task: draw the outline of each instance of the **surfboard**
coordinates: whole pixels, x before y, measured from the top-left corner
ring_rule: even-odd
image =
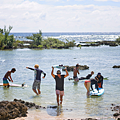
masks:
[[[99,94],[97,90],[98,89],[94,89],[94,91],[90,91],[90,96],[100,96],[104,94],[104,89],[103,88],[99,88]]]
[[[64,69],[66,68],[62,65],[53,65],[54,68]]]
[[[21,84],[17,84],[9,83],[10,87],[27,87],[27,85],[23,84],[25,83]],[[3,83],[0,83],[0,86],[3,86]]]

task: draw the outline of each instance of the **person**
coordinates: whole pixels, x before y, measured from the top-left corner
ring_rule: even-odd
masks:
[[[93,89],[92,85],[96,84],[95,85],[95,89],[96,87],[99,93],[98,83],[97,85],[97,80],[92,78],[93,79],[86,80],[84,83],[84,85],[87,90],[87,97],[89,97],[90,93],[90,86],[92,91],[93,91]]]
[[[13,73],[17,70],[14,68],[12,68],[11,71],[7,71],[7,72],[4,77],[3,80],[3,86],[9,88],[10,85],[9,84],[8,80],[12,82],[13,82],[11,75],[11,73]]]
[[[46,75],[46,73],[44,73],[40,68],[39,70],[39,65],[37,64],[35,64],[34,68],[26,67],[26,68],[34,71],[34,81],[32,87],[33,90],[37,95],[41,94],[40,88],[41,78],[41,73],[45,74],[44,75],[42,78],[44,79]],[[39,91],[36,91],[36,87],[37,89]]]
[[[103,77],[100,72],[99,72],[95,78],[97,81],[99,88],[103,88]]]
[[[94,71],[91,71],[91,74],[89,74],[85,77],[78,78],[80,79],[78,80],[88,79],[92,78],[91,77],[94,73]]]
[[[78,79],[77,74],[80,74],[78,68],[79,70],[79,64],[76,64],[76,66],[73,71],[73,77],[75,82],[79,82],[79,77]]]
[[[55,75],[53,74],[54,70],[53,66],[52,69],[51,74],[54,79],[55,79],[56,85],[56,92],[57,102],[58,106],[61,105],[62,105],[63,98],[64,94],[64,78],[65,78],[69,75],[67,69],[65,69],[66,73],[66,75],[61,75],[61,71],[59,70],[57,71],[57,75]],[[60,98],[60,102],[59,104],[59,100]]]

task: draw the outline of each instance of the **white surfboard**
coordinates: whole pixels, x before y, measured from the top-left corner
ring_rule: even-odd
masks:
[[[17,84],[9,83],[10,87],[27,87],[27,85],[23,84]],[[0,83],[0,86],[3,86],[3,83]]]
[[[53,65],[54,68],[62,69],[66,69],[65,68],[63,65]]]
[[[100,95],[104,94],[104,89],[103,88],[99,88],[99,92],[98,93],[97,89],[94,89],[94,91],[90,91],[90,96],[102,96]]]

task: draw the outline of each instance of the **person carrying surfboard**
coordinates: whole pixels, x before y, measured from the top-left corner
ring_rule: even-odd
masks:
[[[12,82],[13,82],[11,75],[12,72],[13,74],[16,70],[17,69],[13,68],[9,71],[8,70],[3,79],[3,86],[7,87],[5,86],[7,86],[8,89],[10,85],[9,84],[8,80]]]
[[[34,76],[35,74],[34,78],[35,76],[32,88],[34,92],[38,95],[41,94],[40,87],[41,79],[41,73],[45,74],[44,75],[42,78],[45,78],[46,74],[47,73],[44,73],[40,68],[39,70],[39,65],[37,64],[35,64],[34,68],[26,67],[26,68],[34,71]],[[37,87],[38,93],[36,90]]]
[[[57,71],[57,75],[55,75],[53,74],[54,70],[54,67],[52,67],[52,69],[51,74],[54,79],[55,79],[56,83],[56,90],[57,102],[58,106],[61,105],[62,105],[63,98],[64,94],[64,77],[65,79],[68,75],[69,76],[67,69],[65,67],[66,75],[61,75],[61,71],[59,70]],[[59,100],[60,98],[60,102],[59,104]]]
[[[73,71],[73,74],[74,82],[79,82],[79,77],[78,79],[77,74],[80,74],[78,68],[79,70],[79,64],[76,64],[76,66]]]

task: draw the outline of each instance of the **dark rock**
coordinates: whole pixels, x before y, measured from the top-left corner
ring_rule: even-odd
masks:
[[[86,65],[79,65],[79,70],[85,70],[90,68]],[[67,68],[67,71],[73,71],[75,67],[76,66],[63,66]]]
[[[118,65],[114,65],[113,68],[120,68],[120,65],[116,66]]]
[[[114,113],[113,115],[114,117],[118,117],[120,114],[120,113]]]
[[[23,104],[17,101],[15,102],[16,101],[10,102],[6,101],[2,101],[1,103],[0,101],[0,120],[4,120],[5,118],[5,120],[9,119],[13,119],[20,116],[23,117],[28,115],[26,115],[27,113],[27,107]]]

